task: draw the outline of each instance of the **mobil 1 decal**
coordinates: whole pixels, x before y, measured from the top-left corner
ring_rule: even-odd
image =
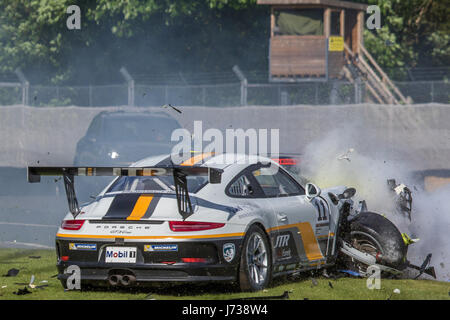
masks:
[[[319,223],[323,222],[328,223],[329,219],[329,207],[327,202],[321,197],[316,197],[311,200],[312,205],[315,207],[317,214],[317,223]]]

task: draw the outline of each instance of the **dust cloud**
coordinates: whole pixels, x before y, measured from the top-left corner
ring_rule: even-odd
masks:
[[[396,146],[384,146],[372,137],[364,137],[364,130],[359,126],[347,126],[332,130],[325,137],[309,143],[304,150],[300,167],[303,176],[320,187],[325,188],[338,185],[356,188],[355,205],[360,200],[366,200],[369,211],[377,212],[384,215],[394,223],[401,232],[405,232],[413,238],[420,238],[419,242],[409,246],[408,253],[408,259],[412,264],[421,265],[427,254],[432,253],[431,265],[435,267],[438,281],[450,281],[450,239],[449,235],[450,227],[450,185],[439,188],[432,192],[423,190],[413,174],[409,159],[392,159],[390,151]],[[399,213],[395,213],[395,194],[387,187],[387,179],[395,178],[397,183],[403,183],[411,189],[413,198],[411,221]]]

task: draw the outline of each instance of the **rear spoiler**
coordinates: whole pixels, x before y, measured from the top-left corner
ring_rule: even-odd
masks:
[[[185,218],[193,213],[192,206],[187,188],[187,183],[186,176],[208,176],[209,183],[216,184],[221,183],[221,176],[224,170],[216,168],[195,166],[166,166],[162,167],[64,167],[28,167],[27,174],[27,178],[28,182],[33,183],[40,182],[42,176],[63,176],[66,193],[70,212],[75,218],[80,212],[80,210],[76,196],[74,185],[74,176],[167,176],[172,175],[174,178],[174,182],[178,208],[179,213]]]

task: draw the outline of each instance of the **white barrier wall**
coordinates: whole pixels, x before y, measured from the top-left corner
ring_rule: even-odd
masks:
[[[322,138],[327,134],[337,128],[351,130],[353,136],[349,146],[363,153],[375,154],[379,153],[391,159],[408,159],[417,170],[450,168],[450,105],[429,104],[405,106],[357,105],[323,106],[258,106],[219,108],[215,107],[177,107],[182,110],[182,115],[170,109],[156,108],[114,108],[50,107],[45,108],[16,106],[0,107],[0,166],[15,167],[24,167],[29,164],[54,165],[72,165],[77,142],[85,133],[94,116],[103,110],[129,110],[135,112],[150,111],[165,111],[178,120],[182,126],[192,131],[194,120],[203,120],[203,131],[209,128],[228,129],[247,128],[264,129],[278,128],[280,132],[280,151],[301,153],[303,148],[313,140]]]

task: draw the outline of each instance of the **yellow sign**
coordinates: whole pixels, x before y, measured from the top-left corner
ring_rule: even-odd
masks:
[[[328,49],[330,52],[333,51],[344,51],[344,41],[343,37],[337,36],[333,36],[329,37],[329,42]]]

